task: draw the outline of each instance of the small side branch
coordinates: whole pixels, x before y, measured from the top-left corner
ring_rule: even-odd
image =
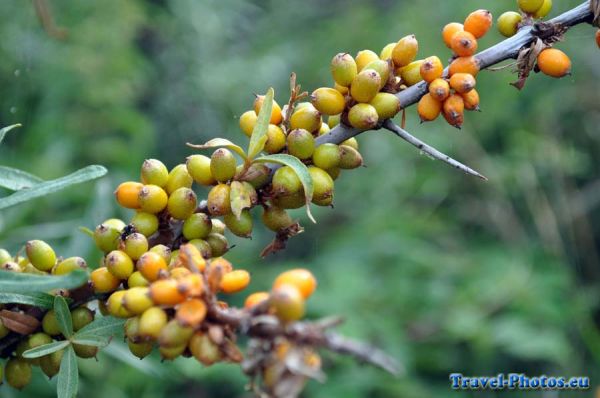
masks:
[[[471,168],[452,158],[420,140],[409,133],[397,125],[390,119],[389,119],[384,122],[383,127],[384,128],[392,132],[420,150],[424,153],[438,160],[445,162],[453,167],[462,171],[467,174],[475,176],[487,181],[488,178]]]

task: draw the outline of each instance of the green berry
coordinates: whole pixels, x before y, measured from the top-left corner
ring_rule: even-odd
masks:
[[[219,346],[214,343],[207,334],[199,331],[194,334],[190,340],[188,347],[193,356],[200,362],[206,366],[208,366],[217,362],[222,358],[222,355]]]
[[[52,274],[57,275],[63,275],[79,269],[86,269],[87,267],[86,261],[80,257],[70,257],[63,260],[58,263],[52,270]]]
[[[315,149],[314,137],[310,132],[304,129],[294,129],[288,134],[287,141],[287,146],[289,154],[298,158],[302,160],[309,159],[312,155]]]
[[[73,344],[73,348],[75,352],[76,355],[81,358],[91,358],[96,357],[96,356],[98,352],[98,347],[86,345],[77,344]]]
[[[128,347],[131,353],[140,359],[142,359],[150,354],[154,348],[154,344],[151,342],[145,342],[135,343],[128,339]]]
[[[326,143],[317,147],[314,152],[312,157],[313,163],[316,166],[323,169],[330,169],[338,166],[340,159],[340,150],[338,145],[330,143]]]
[[[148,250],[148,241],[145,235],[136,232],[129,235],[122,241],[120,245],[120,249],[126,253],[132,260],[137,260],[143,254]]]
[[[370,105],[374,107],[377,112],[379,120],[383,120],[391,118],[395,116],[399,112],[401,108],[399,99],[394,95],[389,93],[385,93],[381,92],[381,93],[376,94],[374,98],[370,101]]]
[[[331,177],[334,181],[338,178],[341,173],[341,169],[338,167],[334,167],[336,168],[327,169],[325,170]]]
[[[354,78],[357,74],[357,65],[354,59],[350,54],[346,53],[340,53],[333,57],[331,64],[331,71],[333,78],[337,84],[346,87],[352,83]]]
[[[159,336],[159,345],[162,347],[176,347],[182,345],[182,344],[187,345],[188,342],[193,334],[193,328],[180,325],[176,319],[171,319],[162,329]]]
[[[31,380],[32,372],[30,363],[23,359],[19,358],[12,358],[7,361],[5,369],[5,377],[8,384],[13,387],[20,390],[29,384]]]
[[[203,258],[207,259],[212,257],[212,249],[210,245],[206,240],[202,239],[192,239],[187,243],[191,244],[196,247],[201,254]]]
[[[262,220],[265,226],[270,229],[276,232],[286,228],[293,224],[293,220],[285,210],[279,207],[271,206],[264,209],[262,216]]]
[[[167,183],[169,175],[168,169],[160,160],[154,159],[148,159],[143,162],[141,169],[141,180],[143,184],[150,184],[155,185],[160,187],[164,187]]]
[[[341,154],[339,165],[340,169],[353,169],[359,167],[363,165],[363,159],[361,155],[357,150],[352,147],[344,145],[340,145],[340,156]]]
[[[299,178],[296,173],[291,167],[287,166],[283,166],[276,170],[273,175],[272,182],[272,191],[276,196],[281,195],[289,195],[297,193],[302,190],[302,184]]]
[[[357,139],[354,137],[352,137],[342,142],[340,145],[344,145],[349,146],[357,150],[359,150],[359,145]]]
[[[209,157],[202,155],[192,155],[187,158],[186,164],[188,172],[197,183],[207,186],[214,185],[216,181],[211,172],[211,160]]]
[[[60,350],[44,356],[40,358],[40,367],[43,372],[47,377],[51,378],[55,376],[59,372],[63,354],[64,354],[64,350]]]
[[[29,262],[37,269],[43,271],[50,271],[56,263],[56,255],[54,251],[50,245],[43,241],[39,240],[32,240],[27,242],[26,247],[26,251]]]
[[[180,188],[191,188],[193,181],[192,177],[188,172],[186,164],[179,164],[172,169],[169,174],[167,182],[164,188],[169,195],[170,195],[175,191]]]
[[[28,349],[32,349],[33,348],[51,343],[53,340],[48,334],[40,332],[33,334],[29,336],[28,343]]]
[[[522,21],[522,17],[520,13],[512,11],[508,11],[502,14],[501,14],[497,21],[498,30],[503,36],[508,37],[512,37],[517,33],[519,25]]]
[[[304,193],[305,192],[302,191],[287,195],[286,194],[280,195],[273,197],[272,202],[276,207],[280,207],[284,209],[295,209],[303,207],[306,203]]]
[[[184,220],[191,216],[197,208],[197,198],[195,193],[189,188],[182,187],[176,190],[169,196],[167,208],[170,215],[175,219]]]
[[[120,235],[122,230],[126,225],[122,220],[116,219],[108,219],[101,224],[96,227],[94,234],[94,240],[98,248],[102,251],[106,253],[116,249],[118,245],[118,239]]]
[[[219,216],[227,214],[231,212],[230,197],[230,186],[226,184],[218,184],[211,189],[208,195],[207,200],[207,206],[208,210],[211,215]]]
[[[132,260],[124,251],[118,250],[114,250],[107,254],[105,258],[104,264],[112,275],[121,280],[125,280],[133,273],[134,269],[134,264]]]
[[[353,99],[361,103],[367,103],[371,101],[379,91],[382,79],[378,72],[372,69],[364,69],[355,77],[352,83],[350,93]]]
[[[128,318],[124,326],[124,333],[129,341],[137,342],[141,341],[140,330],[139,332],[140,320],[140,316],[133,316],[135,317]]]
[[[253,163],[242,175],[241,173],[244,167],[243,165],[238,166],[238,170],[236,174],[238,176],[238,180],[249,183],[256,189],[260,188],[266,185],[270,180],[270,171],[269,167],[264,164],[260,163]]]
[[[206,240],[210,246],[211,250],[211,257],[219,257],[226,253],[229,249],[229,245],[227,239],[224,235],[216,233],[210,233]]]
[[[144,212],[137,212],[132,218],[130,223],[135,227],[136,231],[143,234],[144,236],[148,237],[155,233],[158,229],[159,223],[158,218],[156,215]],[[118,239],[118,235],[115,239],[116,243]]]
[[[297,106],[292,115],[290,119],[290,127],[292,130],[297,129],[303,129],[308,131],[312,133],[315,132],[315,133],[319,130],[322,123],[321,116],[320,112],[310,103],[304,103],[307,105],[301,106]]]
[[[378,115],[376,109],[371,105],[364,103],[360,103],[353,106],[350,110],[348,114],[348,119],[350,124],[354,127],[361,130],[367,130],[373,128],[377,125],[378,121]]]
[[[180,356],[182,354],[183,354],[188,345],[184,344],[180,344],[182,345],[171,347],[165,347],[161,346],[159,347],[159,351],[163,360],[173,360]]]
[[[149,281],[146,279],[144,277],[139,271],[134,271],[129,277],[127,281],[127,285],[129,288],[136,287],[142,287],[149,286]],[[165,261],[169,261],[168,257]]]
[[[138,196],[140,208],[143,211],[148,213],[155,214],[161,212],[167,205],[168,200],[168,196],[166,192],[160,187],[156,185],[144,185],[140,191]]]
[[[264,151],[270,154],[280,153],[285,147],[286,143],[286,136],[282,129],[278,126],[270,124],[267,131],[267,139],[264,146]]]
[[[225,232],[226,227],[223,221],[219,220],[220,219],[213,218],[211,221],[212,227],[211,232],[213,233],[224,234]]]
[[[94,312],[85,306],[81,306],[71,311],[72,322],[74,331],[77,331],[89,324],[94,320]]]
[[[225,148],[219,148],[212,153],[210,164],[210,170],[212,175],[216,180],[220,182],[224,182],[228,181],[234,177],[236,170],[236,160],[232,152]]]
[[[333,200],[334,190],[334,184],[333,180],[329,174],[324,170],[314,166],[310,166],[308,170],[311,176],[313,183],[313,197],[312,201],[316,204],[322,206],[327,206],[331,204]]]
[[[252,217],[249,210],[245,209],[241,212],[239,220],[233,213],[228,214],[224,216],[224,221],[228,229],[234,234],[241,237],[247,238],[251,237],[252,233],[253,223]]]
[[[42,320],[42,328],[45,333],[51,336],[56,336],[61,334],[60,327],[55,315],[54,310],[49,310],[44,316]]]
[[[533,14],[541,8],[544,2],[544,0],[518,0],[518,5],[521,10],[527,13]]]
[[[211,220],[207,214],[201,213],[194,213],[184,221],[182,229],[182,233],[187,240],[190,240],[198,238],[202,239],[208,236],[212,228],[212,224]]]

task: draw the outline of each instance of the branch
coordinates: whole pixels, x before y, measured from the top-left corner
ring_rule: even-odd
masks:
[[[521,48],[528,45],[541,35],[536,28],[536,24],[532,26],[524,27],[515,35],[475,55],[480,64],[480,68],[484,69],[509,59],[516,58]],[[445,162],[469,174],[486,180],[485,177],[442,153],[436,149],[423,143],[391,122],[386,121],[383,126],[418,148],[428,153],[418,145],[425,145],[431,151],[430,155],[437,159]],[[558,16],[546,23],[560,25],[566,29],[582,23],[591,22],[593,17],[589,0],[580,5]],[[324,143],[334,143],[338,144],[349,138],[365,132],[340,123],[328,133],[318,137],[316,141],[317,146]],[[422,96],[427,93],[427,82],[421,82],[395,94],[400,100],[401,108],[406,108],[418,102]],[[397,130],[402,130],[401,135]]]

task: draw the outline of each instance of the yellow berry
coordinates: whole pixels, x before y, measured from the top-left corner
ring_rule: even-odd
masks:
[[[240,291],[246,288],[250,281],[250,275],[247,271],[243,270],[235,270],[223,275],[220,284],[220,290],[225,293],[235,293]]]
[[[304,298],[305,299],[311,296],[316,288],[317,284],[316,278],[313,275],[309,270],[300,268],[296,269],[293,269],[282,273],[274,280],[273,289],[277,289],[280,285],[291,285],[297,288]]]
[[[381,50],[379,57],[382,60],[386,61],[392,59],[392,54],[393,50],[396,45],[396,41],[388,44]]]
[[[41,271],[49,271],[53,268],[56,263],[56,255],[54,251],[50,245],[43,241],[39,240],[32,240],[27,242],[26,247],[26,251],[27,257],[30,263],[36,268]]]
[[[214,185],[216,181],[211,172],[211,160],[207,156],[201,155],[192,155],[187,158],[186,163],[186,167],[189,174],[197,183],[207,186]]]
[[[154,214],[158,213],[164,209],[167,205],[168,199],[167,193],[160,187],[156,185],[144,185],[142,189],[139,192],[138,202],[141,210],[148,213]]]
[[[409,35],[400,39],[395,46],[392,52],[392,58],[395,66],[400,67],[408,65],[413,62],[418,52],[418,41],[414,35]]]
[[[220,182],[224,182],[228,181],[234,177],[236,170],[236,160],[234,156],[231,151],[225,148],[219,148],[213,152],[211,157],[210,168],[211,174],[216,180]]]
[[[230,186],[226,184],[218,184],[212,188],[209,192],[207,199],[207,204],[208,210],[211,215],[217,216],[221,216],[227,214],[231,212],[230,197]]]
[[[123,305],[130,313],[135,314],[141,314],[151,307],[153,306],[153,302],[149,295],[150,289],[147,287],[130,287],[126,292],[123,297]]]
[[[365,68],[368,64],[376,60],[379,60],[379,56],[374,52],[370,50],[362,50],[357,53],[355,59],[357,67],[357,71],[359,72]]]
[[[141,273],[142,272],[136,271],[130,275],[130,276],[127,281],[127,284],[129,288],[138,287],[145,287],[149,285],[149,281],[145,279]]]
[[[93,288],[96,293],[106,293],[111,292],[117,289],[121,282],[121,280],[115,276],[109,271],[107,267],[101,267],[94,270],[90,275],[90,279]]]
[[[188,188],[182,187],[173,192],[168,199],[167,210],[172,217],[179,220],[185,220],[193,214],[197,206],[197,198],[195,192]]]
[[[84,259],[80,257],[70,257],[63,260],[56,265],[52,270],[52,274],[57,275],[63,275],[79,269],[86,269],[87,265]]]
[[[286,143],[286,136],[282,129],[278,126],[271,124],[269,124],[267,132],[267,139],[265,143],[264,149],[266,153],[273,154],[278,153],[282,151],[285,147]]]
[[[331,64],[331,71],[333,78],[338,85],[346,87],[350,85],[358,72],[357,64],[354,59],[350,54],[346,53],[340,53],[333,57]]]
[[[381,83],[381,76],[374,69],[365,69],[358,73],[350,86],[350,91],[352,98],[358,102],[367,103],[372,100],[379,91]]]
[[[305,312],[305,302],[303,296],[297,288],[291,285],[287,285],[280,285],[271,292],[270,301],[271,306],[276,316],[284,322],[288,322],[297,320],[303,317]]]
[[[133,273],[134,269],[134,264],[132,260],[124,251],[119,250],[115,250],[106,255],[104,263],[109,272],[117,278],[121,280],[125,280]]]
[[[376,94],[369,104],[373,106],[376,110],[378,115],[378,120],[383,120],[391,118],[395,116],[399,112],[401,108],[400,101],[395,95],[390,93],[381,92]]]
[[[172,169],[169,174],[167,182],[164,188],[167,194],[171,195],[175,191],[180,188],[189,188],[192,186],[193,180],[191,176],[188,172],[186,164],[179,164]]]
[[[281,108],[277,102],[273,100],[270,120],[270,124],[279,125],[282,121],[282,112]],[[257,116],[259,114],[265,97],[262,95],[257,95],[254,102],[254,110]]]
[[[506,37],[510,37],[514,36],[517,32],[520,24],[522,20],[522,17],[520,13],[512,11],[508,11],[502,14],[501,14],[497,21],[498,30],[502,35]]]
[[[148,159],[143,162],[141,169],[141,179],[142,183],[147,185],[150,184],[158,186],[162,188],[167,184],[168,178],[169,173],[167,168],[160,160],[154,159]]]
[[[153,340],[157,340],[159,336],[161,331],[168,322],[168,317],[166,312],[162,309],[158,307],[151,307],[144,312],[140,317],[139,322],[139,332],[140,336],[146,339]]]
[[[244,308],[249,309],[269,299],[269,294],[270,293],[262,291],[264,292],[256,292],[249,295],[246,299],[244,303]]]
[[[156,215],[144,212],[137,212],[132,218],[130,223],[134,226],[137,231],[147,237],[148,237],[155,233],[158,229],[159,223],[158,219]],[[115,238],[115,242],[117,242],[117,238]]]
[[[257,122],[257,115],[254,110],[250,110],[245,112],[240,116],[239,121],[239,126],[246,136],[251,137],[252,133]]]
[[[418,60],[414,61],[408,65],[401,68],[400,70],[400,74],[402,81],[405,85],[410,86],[414,85],[423,80],[420,73],[420,68],[424,60]]]
[[[133,315],[123,306],[123,299],[126,292],[125,290],[120,290],[111,294],[107,301],[107,307],[108,311],[112,316],[120,318],[127,318]]]
[[[315,132],[319,130],[322,123],[321,116],[320,112],[310,103],[305,103],[308,105],[302,106],[298,106],[294,111],[290,119],[290,129],[302,129],[306,130],[310,132]]]
[[[353,106],[350,110],[348,114],[348,119],[350,124],[357,129],[366,130],[373,128],[377,125],[378,121],[378,114],[376,109],[372,105],[360,103]]]
[[[537,11],[543,6],[544,0],[518,0],[517,2],[520,9],[524,12],[531,14],[535,13]]]
[[[329,115],[333,115],[341,113],[344,109],[345,105],[345,100],[342,94],[334,88],[325,87],[321,87],[312,92],[311,99],[312,103],[317,110],[322,114]]]

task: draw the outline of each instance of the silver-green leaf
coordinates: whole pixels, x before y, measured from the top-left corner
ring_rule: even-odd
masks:
[[[123,331],[123,327],[125,320],[116,318],[109,316],[102,317],[98,318],[75,333],[71,339],[74,343],[102,347],[108,345],[113,336]]]
[[[61,332],[66,338],[70,338],[73,334],[73,330],[72,319],[70,311],[67,303],[63,296],[55,296],[54,301],[54,307],[53,307],[58,324]]]
[[[68,274],[56,276],[52,275],[47,276],[13,272],[1,270],[0,273],[0,290],[3,293],[24,293],[47,292],[57,288],[67,289],[71,289],[79,287],[86,283],[88,279],[87,273],[83,270],[76,270]]]
[[[72,345],[69,345],[66,349],[61,361],[59,375],[58,373],[57,388],[57,398],[72,398],[76,396],[78,389],[79,374],[76,356]]]
[[[33,348],[28,350],[23,353],[23,358],[38,358],[44,356],[60,350],[66,347],[71,344],[67,339],[62,341],[56,341]]]
[[[37,292],[31,293],[8,293],[2,292],[0,295],[0,303],[5,303],[22,304],[29,305],[44,309],[49,309],[53,308],[54,296],[46,293]]]
[[[13,191],[16,191],[32,187],[44,181],[36,176],[22,170],[9,167],[5,166],[0,166],[0,187],[3,187]]]
[[[248,151],[248,159],[251,160],[255,158],[263,149],[268,138],[267,134],[272,112],[274,93],[273,88],[269,88],[263,102],[255,125],[251,136]]]
[[[252,207],[252,202],[249,194],[246,188],[242,182],[236,181],[232,181],[230,185],[231,186],[230,197],[230,204],[232,212],[239,221],[241,214],[244,209]]]
[[[7,133],[13,129],[23,126],[20,124],[14,124],[0,129],[0,144],[1,144],[6,134]]]
[[[222,138],[216,138],[208,141],[204,144],[199,145],[195,144],[187,143],[187,146],[198,149],[211,149],[226,148],[235,152],[241,157],[245,160],[247,159],[247,155],[241,147],[226,139]]]

